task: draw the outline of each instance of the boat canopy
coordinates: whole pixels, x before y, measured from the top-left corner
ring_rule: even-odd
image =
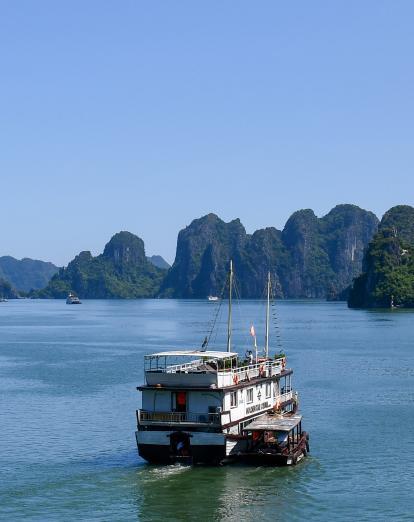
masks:
[[[283,431],[288,432],[295,428],[302,420],[302,415],[273,415],[265,414],[253,420],[250,424],[245,426],[243,431]]]
[[[173,351],[160,352],[144,356],[147,359],[151,358],[168,357],[195,357],[204,358],[215,359],[219,360],[226,359],[238,356],[238,354],[234,352],[214,351],[190,350],[179,350]]]

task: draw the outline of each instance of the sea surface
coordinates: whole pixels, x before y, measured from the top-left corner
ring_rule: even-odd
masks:
[[[81,306],[67,306],[64,301],[20,300],[0,304],[0,519],[7,521],[79,521],[191,521],[300,521],[401,521],[414,521],[414,311],[349,311],[345,304],[316,301],[287,301],[277,303],[272,314],[271,347],[287,352],[288,363],[294,370],[294,385],[299,391],[305,429],[310,432],[311,456],[294,468],[245,467],[240,465],[213,467],[149,466],[138,457],[135,444],[135,410],[141,405],[136,386],[143,382],[143,354],[174,348],[199,348],[216,316],[216,330],[212,333],[210,349],[224,349],[226,306],[203,301],[151,300],[121,301],[86,300]],[[250,325],[254,323],[261,347],[265,308],[260,301],[244,301],[235,307],[235,348],[242,354],[251,346]]]

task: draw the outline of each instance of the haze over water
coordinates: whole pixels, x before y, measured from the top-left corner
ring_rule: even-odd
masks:
[[[135,411],[141,404],[135,387],[143,381],[143,354],[177,347],[191,349],[201,345],[217,305],[202,301],[149,300],[131,301],[85,301],[82,306],[67,306],[64,301],[16,301],[0,304],[0,520],[143,520],[414,520],[414,497],[412,483],[414,472],[414,350],[413,312],[405,311],[349,311],[345,304],[305,301],[278,302],[276,307],[282,343],[294,372],[294,385],[299,391],[305,429],[310,432],[310,457],[294,468],[148,466],[138,457],[134,440]],[[235,311],[235,347],[244,355],[251,321],[259,336],[263,331],[264,305],[257,301],[243,301]],[[222,327],[210,349],[224,349]]]

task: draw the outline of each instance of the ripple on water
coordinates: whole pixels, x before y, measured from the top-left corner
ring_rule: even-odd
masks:
[[[17,303],[0,317],[0,402],[0,518],[7,520],[96,520],[127,521],[204,520],[231,521],[248,520],[331,521],[412,520],[414,499],[411,485],[414,462],[412,427],[414,423],[414,392],[412,384],[414,365],[412,314],[367,314],[361,311],[350,311],[341,303],[284,302],[279,305],[288,360],[295,370],[294,381],[299,389],[305,427],[310,432],[311,456],[295,468],[280,469],[233,466],[219,468],[176,466],[159,467],[146,465],[137,457],[134,438],[135,410],[141,403],[134,387],[142,381],[142,353],[170,348],[174,345],[191,346],[201,335],[206,314],[212,311],[207,302],[160,301],[88,302],[81,311],[68,311],[64,304],[55,302]],[[244,315],[251,318],[261,313],[260,302],[243,302]],[[244,328],[240,322],[235,329],[235,344],[245,351]]]

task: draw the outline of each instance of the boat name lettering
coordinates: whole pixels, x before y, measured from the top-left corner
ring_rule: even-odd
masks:
[[[259,411],[269,408],[270,408],[270,404],[267,400],[266,402],[248,407],[246,409],[246,414],[250,414]]]

